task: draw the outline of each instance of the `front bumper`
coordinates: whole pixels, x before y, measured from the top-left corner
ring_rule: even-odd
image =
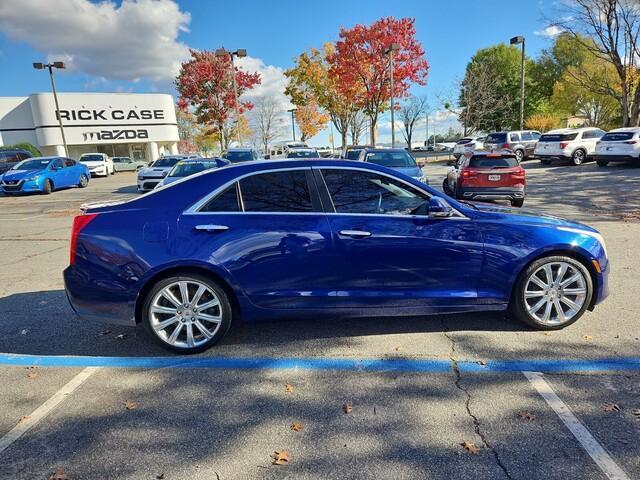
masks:
[[[138,178],[137,183],[137,187],[139,191],[144,191],[144,192],[153,190],[165,177],[147,177],[143,179]]]
[[[89,172],[91,175],[95,175],[106,176],[108,175],[107,167],[105,166],[100,166],[102,167],[97,167],[93,168],[89,167]]]
[[[7,193],[17,193],[38,192],[42,191],[42,187],[38,181],[34,180],[28,181],[21,180],[16,183],[12,183],[8,184],[3,181],[0,185],[0,191]]]
[[[496,187],[497,188],[475,187],[459,188],[456,193],[458,199],[473,200],[510,200],[525,199],[525,189],[519,189]]]
[[[635,157],[631,155],[609,155],[596,154],[594,157],[596,161],[617,162],[640,162],[640,157]]]

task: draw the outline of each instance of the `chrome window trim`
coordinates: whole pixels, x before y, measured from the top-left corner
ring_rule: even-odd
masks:
[[[370,213],[349,213],[327,212],[245,212],[241,192],[240,181],[243,179],[253,175],[286,171],[303,170],[352,170],[378,174],[387,177],[405,184],[423,193],[430,199],[433,195],[427,191],[404,180],[387,173],[355,166],[306,166],[304,167],[284,167],[252,172],[247,173],[225,183],[207,195],[184,211],[182,215],[236,215],[240,214],[247,215],[330,215],[379,217],[410,218],[431,218],[426,215],[398,215]],[[235,212],[203,212],[199,211],[203,206],[237,181],[237,190],[243,211]],[[452,206],[455,215],[449,217],[445,217],[440,220],[468,220],[470,219]]]

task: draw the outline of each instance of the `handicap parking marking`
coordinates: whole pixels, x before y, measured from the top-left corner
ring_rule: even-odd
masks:
[[[541,372],[529,371],[522,372],[536,390],[554,411],[606,476],[611,480],[631,480],[624,471],[618,466],[605,449],[593,436],[587,428],[573,413],[554,391],[549,383],[545,381]]]
[[[234,357],[200,357],[186,356],[138,357],[78,356],[0,354],[0,365],[56,367],[156,368],[197,368],[242,369],[307,370],[370,371],[445,373],[453,371],[451,359],[418,359],[398,358],[378,359],[356,358],[332,358],[310,357],[306,358]],[[503,373],[529,371],[549,373],[589,373],[640,372],[640,357],[628,357],[590,360],[570,359],[530,360],[495,360],[481,361],[457,360],[457,367],[461,373]]]
[[[12,429],[0,438],[0,454],[5,450],[31,428],[37,424],[56,408],[64,399],[72,393],[85,381],[99,369],[98,367],[87,367],[78,374],[62,387],[44,403],[35,410],[29,415],[28,415]]]

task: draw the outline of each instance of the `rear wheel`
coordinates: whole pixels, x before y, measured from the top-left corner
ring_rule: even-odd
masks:
[[[445,178],[443,182],[442,189],[443,187],[443,192],[448,195],[451,196],[451,189],[450,189],[448,180]]]
[[[88,186],[89,180],[87,176],[88,175],[82,174],[80,177],[78,185],[79,188],[84,188]]]
[[[514,152],[516,158],[519,163],[523,161],[525,156],[524,153],[524,151],[520,149],[519,149]]]
[[[515,200],[511,200],[511,205],[514,207],[518,207],[518,208],[522,207],[524,203],[524,199],[513,199]]]
[[[511,314],[519,320],[537,329],[544,330],[556,330],[561,329],[577,321],[584,313],[591,301],[593,293],[593,285],[591,277],[585,266],[573,258],[564,256],[549,256],[534,261],[521,275],[517,282],[513,292],[510,307]]]
[[[574,151],[571,157],[570,161],[571,165],[576,166],[582,165],[584,162],[586,158],[586,153],[585,151],[581,149],[576,149],[578,150]]]
[[[598,166],[602,167],[606,167],[607,166],[609,162],[605,160],[598,159],[596,162]]]
[[[42,193],[46,195],[50,194],[53,190],[53,184],[51,180],[50,179],[46,179],[44,183]]]
[[[147,295],[142,311],[144,327],[154,340],[167,349],[179,353],[198,353],[210,348],[224,336],[230,327],[232,319],[232,309],[227,295],[221,287],[206,277],[194,274],[166,278],[158,282]]]

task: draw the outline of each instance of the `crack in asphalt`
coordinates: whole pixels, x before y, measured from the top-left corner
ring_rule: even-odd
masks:
[[[508,480],[512,480],[512,477],[504,464],[500,458],[497,450],[493,448],[480,428],[480,423],[477,417],[471,410],[470,404],[471,400],[471,395],[467,389],[461,385],[462,376],[456,356],[456,340],[451,336],[444,319],[441,319],[443,330],[443,334],[449,341],[451,346],[449,356],[455,377],[454,383],[457,389],[464,393],[465,397],[465,409],[467,414],[471,419],[473,423],[475,433],[482,442],[484,447],[489,450],[492,454],[498,467],[502,470]]]
[[[27,259],[33,258],[39,256],[44,255],[68,248],[67,247],[66,245],[65,245],[41,252],[35,253],[28,255],[27,255],[16,261],[15,262],[5,263],[4,266],[9,266],[18,264]]]

